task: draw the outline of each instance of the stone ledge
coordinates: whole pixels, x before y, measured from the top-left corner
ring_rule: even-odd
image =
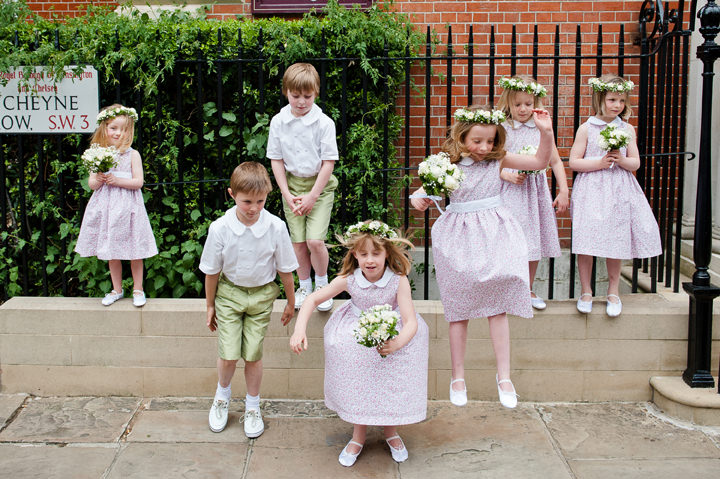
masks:
[[[655,376],[650,378],[650,384],[652,388],[652,401],[668,415],[692,422],[696,424],[711,426],[720,426],[720,397],[717,387],[709,388],[692,388],[685,383],[682,377],[673,377]]]

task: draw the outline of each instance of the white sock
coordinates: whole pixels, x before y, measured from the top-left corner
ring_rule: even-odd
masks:
[[[316,275],[315,278],[315,284],[317,288],[319,288],[327,285],[328,283],[328,276],[326,275],[322,276]]]
[[[260,408],[260,395],[255,396],[251,396],[248,394],[246,394],[245,405],[246,410],[259,410]]]
[[[229,401],[231,397],[231,385],[230,383],[227,387],[223,387],[218,383],[215,395],[215,399],[221,399],[219,400]]]
[[[308,279],[300,279],[299,282],[299,287],[304,289],[309,292],[312,292],[312,281],[311,277],[306,278]]]

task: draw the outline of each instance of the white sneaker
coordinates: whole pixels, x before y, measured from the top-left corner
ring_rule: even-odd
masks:
[[[133,293],[133,305],[136,307],[141,307],[145,305],[146,303],[146,297],[144,291],[140,290],[134,290]]]
[[[219,399],[215,399],[209,413],[209,426],[212,431],[217,433],[223,431],[226,426],[228,418],[228,413],[229,401]]]
[[[244,429],[245,433],[248,438],[255,438],[260,436],[264,431],[264,423],[259,409],[250,409],[245,411],[243,420],[244,424]]]
[[[304,301],[310,293],[305,288],[301,287],[299,287],[295,292],[295,309],[299,310],[301,307]]]
[[[589,293],[583,293],[580,297],[577,302],[577,310],[582,313],[591,313],[592,309],[592,295]],[[586,296],[590,296],[590,301],[583,301],[582,298]]]
[[[317,306],[317,310],[325,312],[331,310],[333,305],[333,298],[331,298],[321,303]],[[315,292],[325,286],[323,286],[317,287],[316,285]]]
[[[112,304],[123,297],[123,293],[121,292],[119,293],[114,290],[110,291],[112,292],[107,293],[103,299],[101,301],[104,306],[108,306]]]
[[[385,439],[390,449],[393,460],[398,463],[402,463],[408,459],[409,455],[408,451],[399,435],[396,435]],[[390,442],[394,439],[399,439],[401,443],[400,449],[395,449]]]
[[[608,294],[607,296],[608,300],[607,301],[606,312],[609,317],[617,317],[621,315],[622,309],[622,304],[619,297],[613,294]],[[617,299],[617,303],[611,302],[610,299],[612,297]]]
[[[542,310],[546,309],[547,306],[543,299],[537,296],[533,298],[531,294],[531,303],[533,308],[538,310]]]
[[[452,385],[457,382],[461,381],[465,384],[464,378],[457,379],[451,380],[449,394],[451,403],[457,406],[463,406],[467,404],[467,391],[466,387],[459,391],[453,389]]]

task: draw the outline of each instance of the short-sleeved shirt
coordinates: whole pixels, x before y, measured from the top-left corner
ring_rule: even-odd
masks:
[[[236,205],[211,224],[200,261],[200,269],[206,274],[216,274],[221,272],[235,285],[245,287],[255,287],[264,285],[274,280],[278,272],[291,272],[298,268],[298,264],[286,225],[280,218],[263,209],[256,223],[251,226],[246,226],[236,217]]]
[[[337,161],[339,157],[337,145],[335,123],[314,103],[311,109],[307,114],[297,118],[292,114],[290,105],[286,105],[271,121],[267,149],[267,157],[271,160],[283,160],[287,172],[300,177],[315,177],[319,172],[323,161]]]

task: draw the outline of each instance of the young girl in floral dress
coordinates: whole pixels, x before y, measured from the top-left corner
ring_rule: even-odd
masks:
[[[291,349],[299,354],[308,347],[306,327],[311,314],[318,304],[346,290],[352,299],[334,312],[324,328],[325,364],[325,402],[327,407],[337,412],[340,418],[354,425],[352,439],[340,453],[339,462],[344,466],[352,466],[363,448],[368,425],[384,426],[384,434],[392,456],[397,463],[408,459],[408,451],[397,432],[397,426],[419,422],[425,419],[427,402],[428,328],[424,320],[415,312],[411,298],[411,289],[407,277],[411,263],[405,246],[411,245],[383,222],[370,221],[351,226],[342,241],[348,249],[338,276],[327,286],[311,294],[303,303],[290,342]],[[359,345],[354,337],[360,313],[374,306],[387,304],[400,313],[399,334],[377,350]]]

